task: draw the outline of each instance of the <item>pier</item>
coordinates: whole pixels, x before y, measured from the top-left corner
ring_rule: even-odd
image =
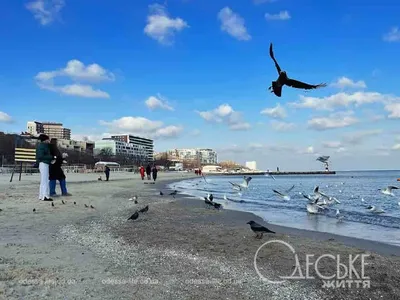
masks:
[[[266,175],[271,175],[275,176],[284,175],[335,175],[337,171],[302,171],[274,172],[265,172],[260,172],[212,172],[202,173],[206,176],[245,176]]]

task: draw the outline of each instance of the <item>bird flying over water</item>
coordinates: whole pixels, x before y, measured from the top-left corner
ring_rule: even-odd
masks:
[[[290,189],[286,190],[285,193],[280,192],[276,190],[273,190],[273,192],[280,196],[280,198],[281,196],[283,200],[289,200],[291,199],[289,195],[287,194],[294,188],[294,184]]]
[[[252,179],[252,177],[248,176],[250,177],[244,176],[244,181],[240,184],[229,182],[232,186],[233,189],[236,190],[240,191],[244,188],[248,188],[249,186],[249,184]]]
[[[389,186],[383,189],[379,189],[381,192],[382,193],[386,195],[393,196],[395,196],[393,192],[391,191],[394,189],[399,189],[398,187],[394,186]]]
[[[282,87],[285,85],[295,88],[308,90],[315,89],[328,86],[324,83],[323,83],[315,85],[308,84],[297,80],[292,79],[288,77],[285,71],[282,71],[274,56],[272,42],[270,45],[269,53],[270,51],[270,56],[274,62],[274,63],[279,75],[278,79],[276,81],[272,81],[272,86],[268,88],[270,89],[272,94],[273,92],[276,96],[281,97],[282,91]]]
[[[263,233],[271,233],[275,234],[276,233],[263,226],[259,224],[254,221],[250,221],[246,223],[249,224],[251,229],[257,235],[254,237],[261,239],[263,235]]]

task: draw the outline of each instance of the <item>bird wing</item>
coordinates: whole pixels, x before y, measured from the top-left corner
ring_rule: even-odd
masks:
[[[269,51],[270,55],[270,56],[274,62],[275,64],[276,69],[277,69],[279,75],[281,73],[281,69],[274,56],[273,50],[273,46],[271,42],[270,47]]]
[[[287,190],[286,189],[286,193],[288,193],[293,190],[293,189],[295,186],[296,185],[292,185],[292,187]]]
[[[315,201],[307,195],[306,195],[302,193],[302,196],[307,199],[311,201]]]
[[[388,190],[391,191],[393,189],[400,189],[398,187],[394,186],[388,186]]]
[[[292,79],[288,79],[285,84],[288,86],[295,88],[301,89],[305,89],[307,90],[311,89],[315,89],[323,87],[324,87],[328,86],[324,83],[319,84],[315,85],[308,84],[303,82]]]
[[[280,192],[276,190],[273,190],[273,192],[281,196],[286,196]]]
[[[270,176],[274,179],[272,180],[276,180],[274,176],[271,174],[268,175]]]
[[[273,92],[277,97],[281,97],[282,93],[282,86],[278,87],[273,88]]]
[[[313,192],[316,194],[319,192],[319,186],[317,186],[315,187]]]

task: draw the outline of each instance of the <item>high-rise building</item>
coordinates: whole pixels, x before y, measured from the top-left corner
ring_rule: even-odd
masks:
[[[130,143],[128,143],[110,138],[105,138],[95,142],[94,150],[94,154],[100,154],[103,149],[110,149],[111,155],[117,155],[136,156],[142,160],[153,161],[148,158],[148,152],[146,152],[146,149],[137,145]]]
[[[128,147],[133,147],[133,150],[137,153],[143,154],[147,157],[148,161],[153,161],[154,159],[154,141],[151,139],[125,134],[123,135],[115,135],[111,136],[111,139],[129,144],[133,145]]]
[[[62,123],[48,122],[44,122],[30,121],[28,122],[27,123],[27,132],[33,135],[45,134],[52,138],[68,140],[72,139],[71,138],[71,130],[67,128],[64,128]]]

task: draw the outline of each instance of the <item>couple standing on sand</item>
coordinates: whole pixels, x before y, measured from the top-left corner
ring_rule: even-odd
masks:
[[[40,185],[39,200],[49,201],[53,201],[52,197],[57,196],[55,189],[57,180],[60,182],[61,191],[63,196],[72,196],[67,192],[66,183],[66,177],[61,167],[64,161],[62,155],[59,150],[57,146],[57,139],[51,139],[51,142],[47,135],[41,134],[39,137],[39,142],[36,149],[36,159],[39,169],[41,177],[40,178]]]
[[[144,166],[141,166],[140,169],[140,173],[142,180],[144,180],[145,174],[146,171],[147,179],[150,180],[151,178],[151,172],[152,174],[153,180],[156,181],[158,172],[158,170],[154,164],[152,168],[149,163],[146,168],[145,170]]]

